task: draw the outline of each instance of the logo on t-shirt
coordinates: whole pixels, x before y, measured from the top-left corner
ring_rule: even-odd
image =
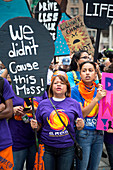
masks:
[[[96,117],[98,113],[98,109],[99,109],[98,103],[97,103],[92,110],[87,116],[88,117]],[[84,107],[85,107],[90,104],[89,103],[89,102],[85,101],[84,103]]]
[[[55,110],[53,110],[50,115],[49,118],[47,116],[47,121],[49,124],[51,128],[51,129],[56,130],[65,130],[66,129],[60,120]],[[64,113],[64,110],[60,109],[57,110],[61,118],[67,127],[68,124],[70,124],[70,121],[66,113]]]

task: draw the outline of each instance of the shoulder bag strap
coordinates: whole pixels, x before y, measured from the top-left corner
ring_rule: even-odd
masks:
[[[76,141],[70,132],[68,128],[63,121],[60,116],[57,110],[56,109],[55,105],[53,104],[50,98],[49,99],[50,101],[58,116],[60,120],[65,127],[71,137],[76,145],[78,145],[77,141]]]

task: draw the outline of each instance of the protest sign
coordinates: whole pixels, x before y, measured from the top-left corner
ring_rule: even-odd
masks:
[[[7,21],[1,28],[0,31],[0,59],[5,65],[8,70],[9,73],[12,81],[13,88],[16,94],[21,97],[24,98],[36,96],[41,96],[44,92],[46,89],[46,84],[47,70],[50,63],[54,55],[54,42],[51,37],[47,29],[40,23],[34,19],[29,17],[18,17]]]
[[[92,28],[104,29],[104,30],[108,28],[109,24],[110,25],[113,18],[113,1],[111,0],[106,0],[108,1],[104,0],[83,0],[84,8],[84,22],[87,27]]]
[[[61,17],[60,7],[58,3],[54,0],[40,0],[37,5],[35,9],[35,18],[45,26],[48,30],[54,41],[56,38],[56,29],[59,21]]]
[[[99,109],[99,113],[97,122],[97,126],[96,129],[98,130],[111,131],[113,128],[113,73],[102,73],[102,81],[103,89],[106,89],[107,90],[107,94],[105,98],[104,96],[104,98],[100,100]]]
[[[73,53],[80,50],[86,50],[89,54],[93,54],[94,50],[90,39],[88,33],[80,16],[77,16],[73,18],[60,24],[60,28],[65,39],[67,43],[71,53]]]

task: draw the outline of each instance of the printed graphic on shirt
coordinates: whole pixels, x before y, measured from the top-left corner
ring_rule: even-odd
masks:
[[[63,130],[64,131],[66,129],[62,123],[57,115],[56,111],[54,110],[53,110],[50,115],[49,118],[47,116],[47,121],[49,124],[51,128],[51,129],[56,130]],[[57,110],[61,118],[67,127],[67,125],[71,123],[70,122],[68,115],[67,117],[67,113],[66,115],[64,111],[65,110],[59,109]]]
[[[98,112],[99,106],[98,108],[98,103],[97,103],[90,113],[89,113],[85,119],[85,126],[95,128],[95,127],[97,123],[97,118]],[[85,101],[84,103],[84,107],[85,107],[90,104],[89,103],[89,102]]]
[[[98,108],[98,103],[97,103],[92,110],[87,116],[88,117],[96,117],[97,116],[99,107]],[[84,107],[88,106],[90,102],[85,101],[84,103]]]

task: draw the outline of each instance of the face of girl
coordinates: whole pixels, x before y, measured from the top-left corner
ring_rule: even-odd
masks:
[[[93,65],[89,63],[87,63],[83,65],[81,71],[80,70],[80,75],[82,80],[86,85],[91,86],[92,85],[92,81],[94,81],[96,77],[96,73],[95,69]]]
[[[53,92],[53,97],[60,98],[65,98],[65,94],[67,91],[67,85],[63,83],[65,82],[61,81],[59,77],[56,77],[53,84],[52,88]]]

